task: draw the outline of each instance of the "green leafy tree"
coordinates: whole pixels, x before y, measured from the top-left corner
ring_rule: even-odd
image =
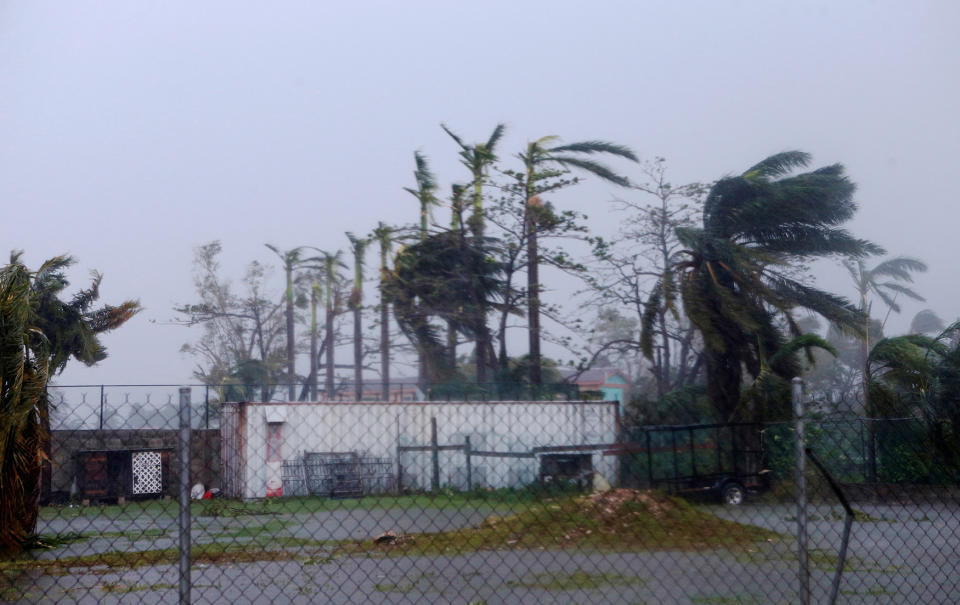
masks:
[[[927,471],[929,480],[947,470],[946,479],[954,483],[960,468],[960,322],[956,322],[935,336],[912,334],[882,339],[876,343],[870,353],[867,366],[869,396],[875,417],[884,418],[900,418],[909,417],[922,419],[926,428],[927,447],[912,454],[924,457],[927,461],[923,466]],[[870,462],[876,465],[876,457],[872,456]],[[873,467],[872,474],[876,477],[877,471]],[[874,438],[871,434],[871,446]]]
[[[686,314],[703,338],[708,396],[722,419],[764,419],[765,409],[739,409],[745,370],[754,379],[759,376],[766,356],[781,349],[792,338],[802,333],[793,315],[797,309],[808,309],[843,329],[858,332],[863,331],[863,314],[847,299],[807,285],[790,274],[791,267],[811,259],[835,255],[856,258],[881,252],[880,248],[840,228],[856,211],[853,195],[855,187],[838,164],[799,174],[790,173],[809,164],[809,154],[793,151],[771,156],[737,176],[723,178],[713,185],[705,200],[700,228],[677,228],[676,235],[685,248],[675,272],[665,276],[658,291],[669,306],[678,290]],[[796,355],[788,355],[769,363],[770,370],[786,380],[798,375],[802,368]]]
[[[49,436],[49,404],[46,394],[47,382],[51,376],[62,371],[72,358],[90,366],[106,358],[107,353],[98,336],[122,325],[141,309],[137,301],[127,301],[118,306],[105,305],[95,308],[102,276],[95,273],[91,286],[76,293],[68,301],[61,298],[69,284],[64,272],[74,261],[70,256],[58,256],[47,261],[35,272],[30,272],[20,260],[21,253],[16,252],[11,255],[10,263],[0,270],[0,550],[16,550],[36,528],[41,471]]]
[[[499,289],[500,268],[492,252],[476,239],[461,237],[461,232],[448,231],[434,234],[399,251],[395,261],[395,267],[384,284],[384,293],[393,307],[400,328],[415,346],[423,362],[425,382],[431,384],[437,384],[457,379],[456,366],[452,365],[445,345],[433,320],[439,320],[472,338],[482,341],[485,337],[481,332],[486,328],[485,311],[496,303],[494,298]]]
[[[181,346],[181,350],[200,359],[194,375],[205,384],[220,388],[258,385],[263,400],[269,400],[274,384],[282,383],[285,354],[281,343],[284,333],[284,304],[277,304],[277,296],[268,290],[270,268],[256,261],[249,264],[243,277],[241,290],[237,292],[230,279],[223,276],[219,260],[222,249],[220,242],[215,241],[196,248],[194,262],[194,283],[198,300],[174,308],[184,326],[201,326],[203,331],[198,340]],[[254,383],[241,383],[254,375],[263,379]],[[221,401],[229,394],[224,391],[221,395]],[[254,372],[249,371],[253,367],[259,368]]]

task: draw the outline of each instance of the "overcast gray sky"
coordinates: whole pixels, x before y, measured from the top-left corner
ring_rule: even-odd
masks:
[[[904,328],[915,311],[929,305],[949,321],[960,317],[954,174],[960,155],[960,36],[960,3],[945,2],[499,2],[47,2],[0,2],[0,240],[7,249],[24,249],[30,267],[60,252],[79,258],[73,281],[83,283],[90,268],[104,272],[103,301],[139,298],[147,310],[106,340],[111,356],[97,368],[70,367],[60,383],[177,383],[189,380],[192,362],[177,351],[194,334],[167,324],[173,304],[192,299],[192,248],[217,238],[223,241],[227,269],[238,277],[249,260],[271,258],[263,244],[346,248],[345,231],[366,233],[378,222],[414,222],[416,201],[400,189],[411,184],[412,152],[419,148],[430,156],[442,183],[467,179],[439,122],[447,122],[472,142],[486,137],[497,122],[507,122],[504,156],[546,133],[572,140],[600,137],[629,145],[644,157],[666,156],[675,182],[710,181],[786,148],[810,151],[817,165],[843,162],[859,188],[860,213],[850,228],[895,253],[918,256],[932,268],[916,282],[928,305],[908,305],[895,327]],[[571,190],[557,203],[588,212],[594,233],[612,236],[618,217],[608,209],[614,189],[594,183]],[[839,272],[824,270],[821,284],[849,296],[849,283]]]

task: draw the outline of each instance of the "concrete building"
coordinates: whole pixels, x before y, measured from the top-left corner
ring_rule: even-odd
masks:
[[[224,403],[221,414],[222,486],[227,497],[255,498],[290,493],[297,469],[317,457],[329,460],[370,459],[382,468],[386,464],[398,488],[420,490],[441,486],[466,487],[520,487],[542,480],[600,476],[612,484],[616,478],[616,456],[604,455],[605,446],[616,442],[619,430],[619,405],[615,402],[567,401],[561,402],[356,402]]]

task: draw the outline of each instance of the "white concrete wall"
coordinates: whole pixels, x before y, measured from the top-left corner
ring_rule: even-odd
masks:
[[[244,404],[247,408],[245,434],[245,497],[264,497],[267,481],[276,478],[277,469],[267,463],[266,422],[282,420],[283,432],[282,457],[285,461],[299,458],[306,452],[352,452],[396,460],[397,445],[429,445],[431,441],[431,417],[437,418],[438,442],[442,445],[460,445],[469,434],[473,451],[527,452],[537,447],[613,443],[617,439],[617,404],[606,402],[515,402],[371,403],[316,403]],[[474,484],[492,487],[520,487],[536,480],[540,467],[539,458],[498,458],[474,456],[472,462]],[[407,452],[402,455],[404,487],[426,489],[430,485],[431,454],[427,452]],[[461,451],[441,451],[440,456],[441,485],[462,486],[465,480],[465,457]],[[593,451],[593,469],[612,483],[616,478],[616,458]]]

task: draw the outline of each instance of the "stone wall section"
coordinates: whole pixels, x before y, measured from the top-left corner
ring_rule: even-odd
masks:
[[[178,439],[179,430],[161,429],[106,429],[102,430],[54,430],[51,435],[49,475],[49,490],[41,500],[61,501],[69,497],[74,481],[76,470],[75,455],[77,451],[92,450],[170,449],[170,480],[165,490],[167,495],[176,496],[178,489],[176,473],[179,468]],[[191,439],[190,484],[202,483],[206,489],[220,486],[220,429],[193,429]]]

